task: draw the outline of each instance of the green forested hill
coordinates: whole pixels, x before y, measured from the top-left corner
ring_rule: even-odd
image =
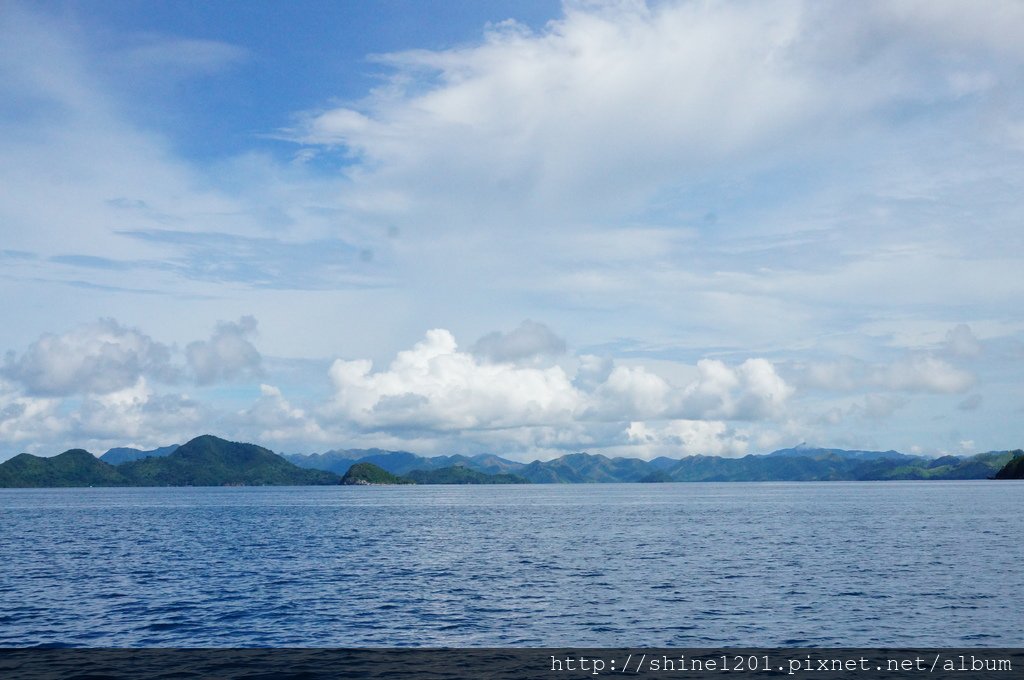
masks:
[[[1024,450],[1019,450],[1013,451],[1013,458],[1004,465],[994,476],[995,479],[1024,479]]]
[[[337,484],[341,479],[333,473],[299,468],[271,451],[257,445],[231,442],[209,435],[196,438],[163,457],[150,457],[113,466],[79,448],[48,458],[22,454],[0,464],[0,486],[8,487],[156,486],[290,485],[310,485]]]
[[[362,462],[351,466],[341,480],[342,485],[380,485],[413,484],[411,480],[395,475],[372,463]]]
[[[115,468],[99,460],[89,452],[79,449],[73,449],[52,457],[38,457],[26,453],[20,454],[0,465],[0,487],[77,487],[100,486],[127,486],[131,483]]]
[[[122,464],[117,469],[136,486],[308,485],[335,484],[339,482],[338,476],[329,472],[299,468],[268,449],[253,444],[230,442],[208,434],[196,438],[181,446],[168,456],[147,458]]]

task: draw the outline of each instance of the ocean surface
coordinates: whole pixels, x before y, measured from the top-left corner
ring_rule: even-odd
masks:
[[[0,646],[233,647],[470,646],[859,646],[1024,647],[1024,539],[1024,483],[973,481],[478,486],[0,490]]]

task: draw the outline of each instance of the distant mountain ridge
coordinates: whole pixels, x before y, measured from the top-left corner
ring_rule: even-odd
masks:
[[[847,450],[831,448],[825,448],[809,446],[804,443],[795,447],[777,450],[766,455],[770,457],[816,457],[834,455],[851,460],[914,460],[915,456],[901,453],[894,450],[880,451],[858,450]]]
[[[99,459],[111,465],[118,465],[122,463],[139,460],[150,457],[164,457],[172,453],[180,447],[176,444],[149,450],[143,450],[127,447],[120,447],[110,449],[99,457]]]
[[[507,460],[491,454],[480,454],[470,457],[459,454],[425,457],[406,451],[390,451],[377,448],[365,449],[331,450],[323,453],[305,454],[283,454],[286,459],[300,467],[325,470],[342,475],[356,462],[367,462],[372,463],[394,474],[405,475],[415,470],[435,470],[449,467],[462,466],[489,474],[507,473],[523,467],[523,463]]]
[[[749,455],[739,458],[696,455],[678,459],[660,457],[650,461],[578,452],[547,461],[517,462],[489,454],[424,457],[410,452],[375,449],[332,450],[321,454],[280,455],[256,445],[228,441],[206,434],[180,446],[171,446],[145,451],[127,448],[111,449],[99,458],[77,448],[49,458],[20,454],[0,465],[0,487],[266,485],[338,484],[353,465],[370,464],[392,475],[425,483],[576,483],[738,481],[816,481],[1004,478],[1022,474],[1019,451],[996,451],[965,457],[949,456],[933,459],[890,451],[865,451],[799,446],[762,455]]]
[[[601,454],[573,453],[552,460],[527,463],[512,461],[490,454],[423,457],[406,451],[386,451],[379,449],[339,450],[313,455],[292,454],[284,456],[297,465],[343,474],[356,462],[369,462],[395,475],[406,476],[415,471],[427,471],[459,466],[489,474],[514,474],[534,483],[689,482],[698,481],[841,481],[919,479],[985,479],[991,477],[1013,457],[1010,451],[989,452],[967,457],[947,456],[936,459],[890,451],[849,450],[801,445],[761,455],[752,454],[739,458],[696,455],[678,459],[661,457],[648,461],[632,458],[610,458]]]

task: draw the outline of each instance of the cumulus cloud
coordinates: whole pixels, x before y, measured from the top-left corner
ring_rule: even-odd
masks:
[[[216,382],[258,377],[262,374],[262,356],[249,339],[257,333],[257,320],[251,316],[244,316],[237,322],[219,322],[210,340],[191,342],[185,349],[187,361],[199,385],[208,385]]]
[[[669,384],[662,378],[640,367],[614,366],[604,381],[598,385],[591,394],[591,406],[587,411],[587,416],[601,420],[619,420],[629,418],[656,418],[662,416],[668,406],[672,390]]]
[[[297,445],[304,445],[314,441],[318,442],[327,440],[327,434],[320,428],[319,424],[302,409],[294,406],[286,399],[278,387],[266,384],[260,384],[260,398],[253,405],[239,414],[238,425],[242,431],[258,431],[260,441],[293,443]]]
[[[149,427],[143,413],[154,393],[143,377],[139,378],[134,385],[109,393],[84,400],[74,418],[74,429],[88,439],[106,439],[119,436],[135,439],[145,427]]]
[[[245,316],[236,323],[220,322],[209,340],[190,343],[183,351],[159,342],[139,330],[107,318],[58,334],[44,334],[20,354],[8,352],[0,377],[0,448],[5,455],[15,452],[11,447],[21,442],[31,451],[51,452],[44,448],[50,443],[58,450],[72,446],[107,447],[129,443],[156,446],[182,440],[201,432],[227,427],[242,436],[252,438],[252,432],[231,417],[224,417],[213,404],[201,403],[186,395],[163,391],[167,386],[180,383],[187,366],[201,386],[222,380],[249,379],[261,374],[261,356],[249,340],[258,327],[255,318]],[[262,426],[271,434],[284,427],[281,414],[300,414],[278,395],[268,394],[248,412],[254,426]],[[270,421],[274,403],[278,409],[276,425]],[[315,427],[306,425],[306,434],[315,434]]]
[[[37,339],[20,355],[13,351],[7,353],[0,375],[20,385],[26,394],[34,396],[104,395],[136,387],[141,379],[175,383],[181,376],[182,368],[174,360],[178,350],[159,342],[137,329],[126,326],[113,319],[107,318],[58,334],[47,333]],[[257,320],[251,316],[244,316],[237,322],[219,322],[209,340],[192,342],[185,347],[185,359],[198,384],[207,385],[218,381],[253,378],[262,375],[262,356],[249,340],[257,332]]]
[[[445,429],[508,427],[529,424],[547,424],[569,421],[579,402],[579,396],[563,369],[556,367],[546,369],[482,362],[469,353],[459,351],[454,337],[448,330],[437,329],[427,332],[425,339],[411,349],[400,352],[387,370],[373,373],[370,360],[335,361],[328,372],[336,390],[328,410],[366,426],[399,425]]]
[[[546,325],[530,320],[524,320],[517,328],[507,333],[495,331],[480,338],[469,351],[475,356],[496,362],[534,362],[539,360],[564,354],[566,350],[565,340],[559,337]]]
[[[136,329],[123,326],[113,319],[103,319],[59,335],[45,334],[31,344],[25,352],[19,356],[11,352],[7,354],[3,371],[4,376],[21,384],[28,394],[43,396],[65,396],[73,394],[104,394],[127,388],[135,384],[143,376],[168,377],[171,373],[169,348]]]
[[[607,381],[615,367],[614,362],[611,357],[602,357],[586,354],[578,357],[578,366],[573,382],[574,386],[583,391],[588,392],[594,391],[603,383]]]
[[[182,442],[204,430],[215,429],[215,410],[184,395],[175,393],[161,393],[141,377],[134,385],[102,395],[93,395],[83,398],[72,413],[65,415],[64,435],[71,444],[101,453],[106,448],[131,444],[149,447],[161,446],[176,442]]]
[[[19,446],[23,443],[33,444],[39,441],[47,441],[65,428],[65,420],[59,411],[60,400],[55,398],[31,397],[22,394],[12,385],[0,380],[0,443],[10,446]]]
[[[779,416],[794,391],[776,371],[774,366],[765,359],[748,359],[738,366],[731,367],[718,360],[705,359],[698,362],[698,379],[686,387],[677,408],[679,414],[689,417],[755,420]]]
[[[211,410],[183,395],[156,393],[144,377],[139,377],[135,384],[113,391],[68,397],[33,397],[22,394],[12,385],[0,382],[0,458],[24,451],[50,456],[71,447],[84,448],[99,453],[110,447],[127,445],[156,447],[185,439],[204,429],[212,429],[215,419]]]
[[[698,363],[698,379],[681,388],[641,366],[623,366],[588,355],[581,357],[575,380],[560,366],[545,368],[479,360],[473,353],[460,351],[450,331],[436,328],[410,350],[402,351],[385,370],[374,372],[371,360],[336,360],[328,371],[336,392],[324,412],[328,418],[344,418],[364,428],[408,428],[418,433],[424,430],[477,430],[635,421],[680,416],[695,419],[755,420],[778,416],[793,391],[765,359],[751,359],[733,368],[713,359]]]

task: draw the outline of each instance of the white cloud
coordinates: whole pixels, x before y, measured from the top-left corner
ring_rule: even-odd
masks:
[[[863,389],[882,389],[903,392],[915,392],[941,394],[961,393],[970,388],[976,381],[974,374],[933,355],[919,352],[909,354],[897,360],[886,363],[868,363],[847,357],[836,361],[814,362],[797,367],[799,382],[807,387],[832,391],[855,391]]]
[[[12,351],[7,353],[1,374],[20,384],[30,396],[65,396],[77,394],[109,394],[135,387],[143,377],[163,382],[176,382],[183,370],[172,362],[175,350],[137,329],[124,326],[114,319],[102,319],[60,334],[45,334],[37,339],[20,355]],[[256,333],[257,323],[254,317],[246,316],[235,322],[219,322],[210,340],[190,342],[185,349],[185,358],[198,383],[203,386],[224,380],[248,379],[262,375],[261,356],[249,339]]]
[[[951,307],[1005,309],[1024,294],[1014,233],[1022,215],[1014,198],[1021,187],[1020,165],[976,123],[1016,102],[1022,53],[1007,36],[1020,35],[1024,22],[1012,3],[992,2],[976,6],[778,1],[762,3],[577,3],[566,6],[565,16],[535,32],[510,23],[491,30],[479,43],[438,51],[418,50],[382,56],[394,78],[364,99],[307,114],[294,137],[326,153],[349,153],[345,199],[400,225],[406,238],[396,252],[405,274],[435,309],[477,287],[482,291],[473,314],[492,313],[491,301],[503,298],[516,317],[559,312],[584,344],[606,342],[626,328],[643,340],[669,338],[692,356],[713,347],[754,355],[813,344],[841,333],[861,334],[882,317],[909,324],[907,309],[925,305],[951,319]]]
[[[678,409],[679,413],[691,417],[748,420],[757,420],[781,415],[787,401],[795,390],[780,377],[771,363],[764,359],[748,359],[738,366],[730,367],[718,360],[704,359],[697,363],[699,375],[697,380],[685,388]]]
[[[855,404],[851,409],[851,413],[862,416],[864,418],[877,421],[889,418],[898,410],[905,406],[908,402],[907,397],[870,393],[865,396],[862,404]]]
[[[84,400],[73,418],[73,429],[86,440],[104,440],[122,437],[132,440],[136,439],[148,428],[152,427],[145,417],[144,411],[153,396],[153,391],[144,379],[140,377],[134,385],[112,392]]]
[[[262,375],[262,356],[249,339],[257,333],[258,322],[253,316],[243,316],[236,322],[219,322],[210,340],[193,342],[187,345],[185,351],[188,363],[200,385],[208,385],[216,382],[255,378]]]
[[[45,334],[30,345],[20,357],[9,351],[2,371],[5,376],[20,383],[30,395],[63,396],[74,394],[105,394],[133,386],[143,376],[171,376],[169,348],[137,330],[123,326],[113,319],[102,319],[94,323],[71,330],[59,335]]]
[[[52,441],[56,451],[71,445],[95,447],[97,451],[128,442],[155,446],[185,439],[204,431],[300,450],[342,445],[385,446],[435,453],[494,451],[520,459],[547,458],[577,450],[643,457],[700,453],[732,456],[761,451],[796,437],[795,441],[842,424],[844,414],[879,423],[907,404],[906,392],[929,391],[943,394],[959,389],[964,379],[955,368],[929,355],[912,356],[890,365],[847,364],[837,381],[854,392],[881,385],[897,394],[872,391],[842,408],[834,404],[821,416],[800,416],[804,402],[791,403],[797,392],[766,359],[749,359],[734,365],[706,358],[689,367],[666,361],[627,365],[587,355],[563,362],[576,365],[575,376],[562,365],[542,366],[485,360],[459,348],[451,332],[437,328],[409,350],[401,351],[385,368],[375,371],[371,360],[336,360],[328,371],[334,393],[308,408],[294,405],[277,385],[261,384],[259,397],[247,407],[227,414],[214,403],[160,391],[144,372],[130,370],[138,361],[92,363],[112,367],[102,389],[49,399],[25,394],[14,381],[0,386],[0,437],[6,453],[20,442],[34,451]],[[220,325],[212,341],[200,344],[209,360],[224,360],[230,368],[209,371],[220,379],[233,372],[249,379],[243,368],[259,364],[233,361],[232,341],[255,330],[254,319]],[[74,368],[93,355],[121,357],[125,351],[94,351],[105,345],[79,328],[68,337],[89,337],[84,355],[55,352]],[[117,339],[131,338],[137,350],[140,334],[111,321],[100,324]],[[44,338],[26,356],[43,356]],[[92,376],[78,368],[54,375]],[[980,400],[966,399],[959,408],[976,408]],[[164,358],[162,370],[171,370]]]
[[[128,445],[154,447],[183,441],[201,431],[214,429],[216,418],[212,411],[183,395],[156,393],[143,377],[139,377],[135,384],[110,392],[60,398],[45,398],[26,396],[0,381],[0,459],[23,451],[44,455],[53,455],[69,448],[81,448],[100,453],[111,447]]]
[[[212,75],[242,63],[250,57],[248,50],[228,43],[205,39],[185,38],[148,34],[135,37],[134,44],[117,51],[112,56],[111,68],[124,70],[139,77],[159,78],[172,81],[179,72],[181,77],[200,75]]]
[[[654,418],[661,417],[668,407],[672,389],[665,380],[641,367],[614,366],[604,381],[595,388],[589,401],[592,404],[585,415],[595,419],[608,421],[636,418]]]
[[[154,447],[183,442],[205,431],[216,430],[216,410],[185,395],[173,393],[159,393],[141,377],[135,385],[108,394],[91,396],[82,400],[73,411],[66,415],[66,426],[64,437],[75,445],[99,453],[113,446],[123,446],[131,442],[138,446]]]
[[[201,432],[228,430],[244,438],[252,438],[250,427],[261,426],[272,435],[285,426],[269,422],[273,395],[267,395],[250,410],[251,422],[242,423],[220,411],[217,404],[162,390],[181,381],[187,363],[200,385],[222,380],[248,380],[261,372],[261,356],[246,338],[256,332],[256,319],[244,316],[238,323],[220,322],[210,340],[191,343],[183,351],[159,342],[137,329],[127,327],[113,319],[102,319],[58,335],[46,334],[32,342],[23,353],[8,352],[0,381],[0,452],[9,455],[20,442],[30,450],[51,453],[73,446],[90,447],[99,453],[111,446],[132,444],[154,446],[183,441]],[[294,417],[296,412],[281,398],[277,409]],[[315,424],[307,424],[306,435],[315,435]]]
[[[574,208],[588,211],[625,197],[645,195],[666,176],[683,176],[709,159],[730,156],[735,149],[766,142],[817,113],[813,83],[792,69],[783,53],[799,28],[800,10],[794,4],[754,5],[742,10],[726,5],[666,4],[650,11],[640,3],[566,7],[566,16],[536,35],[513,23],[494,27],[479,45],[439,52],[413,51],[387,55],[380,59],[397,71],[393,81],[360,104],[311,114],[293,134],[307,144],[343,145],[362,159],[361,181],[380,181],[377,191],[416,174],[416,200],[436,205],[429,196],[438,189],[471,186],[499,204],[511,207],[510,194],[526,199],[522,206],[560,211],[569,192],[580,196]]]
[[[586,354],[578,357],[578,364],[573,383],[578,389],[587,392],[592,392],[607,381],[615,367],[614,361],[609,357],[601,357],[594,355]]]
[[[876,383],[894,390],[942,393],[957,393],[965,391],[974,384],[976,378],[970,373],[956,367],[941,359],[927,355],[915,355],[906,360],[894,363],[886,370],[878,371],[873,378]]]
[[[336,392],[328,411],[367,427],[398,426],[421,427],[448,430],[470,428],[488,428],[569,422],[579,402],[579,396],[563,369],[557,366],[545,369],[479,362],[472,354],[458,351],[454,337],[446,330],[436,329],[428,332],[425,339],[411,349],[400,352],[386,371],[372,373],[372,362],[368,360],[335,361],[329,372]]]
[[[983,346],[967,324],[959,324],[947,332],[943,346],[946,351],[954,356],[965,357],[975,357],[981,354]]]
[[[631,422],[627,432],[630,443],[635,447],[635,454],[631,451],[632,455],[649,459],[662,455],[677,458],[683,455],[715,455],[727,457],[735,457],[745,455],[749,448],[748,435],[737,431],[720,421],[686,420],[678,419],[660,423]]]
[[[752,358],[733,368],[716,359],[698,362],[698,380],[680,388],[640,366],[622,366],[587,355],[580,358],[577,376],[573,381],[561,366],[546,368],[479,361],[473,354],[460,351],[451,332],[436,328],[410,350],[400,352],[386,370],[374,372],[371,360],[336,360],[329,371],[336,392],[325,412],[332,419],[343,418],[365,428],[399,428],[453,431],[618,422],[658,418],[685,413],[688,418],[756,420],[780,416],[793,389],[782,380],[768,361]]]
[[[38,442],[47,442],[66,428],[65,419],[59,411],[60,400],[53,398],[30,397],[19,394],[13,386],[0,379],[0,447],[0,452],[17,453],[26,450],[38,450]]]
[[[741,154],[769,150],[804,153],[814,144],[829,146],[845,131],[906,104],[950,101],[997,86],[1003,73],[990,73],[978,62],[1000,60],[1008,67],[1024,57],[1008,36],[1018,36],[1024,19],[1012,2],[988,2],[984,6],[914,5],[914,13],[880,3],[809,3],[784,1],[755,3],[569,3],[563,17],[536,33],[511,22],[493,27],[479,44],[441,51],[416,50],[379,57],[396,71],[392,81],[361,102],[309,114],[292,134],[309,145],[344,146],[360,158],[359,181],[393,188],[414,175],[418,181],[404,185],[426,204],[438,189],[472,186],[500,205],[510,205],[510,193],[530,205],[566,209],[566,194],[578,197],[572,209],[582,214],[647,197],[662,184],[677,182],[722,161],[751,160]],[[959,60],[946,56],[958,49]]]
[[[241,432],[256,432],[260,442],[266,442],[267,447],[272,443],[286,443],[296,446],[305,446],[311,443],[328,441],[328,436],[321,428],[318,423],[303,410],[292,405],[283,395],[281,390],[276,386],[260,384],[260,398],[252,406],[238,414],[237,429]]]

